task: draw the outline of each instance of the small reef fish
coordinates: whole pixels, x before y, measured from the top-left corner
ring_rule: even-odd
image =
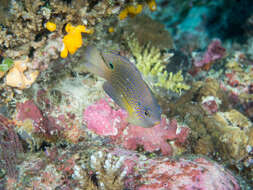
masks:
[[[103,86],[103,88],[108,95],[115,101],[115,103],[128,112],[128,122],[134,125],[141,126],[147,128],[152,127],[160,122],[161,118],[161,110],[159,105],[153,94],[146,83],[144,81],[140,73],[133,63],[132,63],[126,58],[120,55],[115,51],[102,51],[93,46],[88,46],[85,51],[84,56],[84,60],[82,60],[87,68],[90,72],[99,76],[103,77],[106,81]]]

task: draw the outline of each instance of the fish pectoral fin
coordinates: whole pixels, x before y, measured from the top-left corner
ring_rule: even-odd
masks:
[[[144,123],[138,118],[133,114],[131,116],[130,114],[127,118],[127,121],[131,124],[136,126],[140,126],[145,127]]]
[[[120,97],[120,93],[117,92],[111,85],[107,80],[103,85],[103,88],[106,93],[111,97],[109,98],[112,98],[117,105],[124,109],[126,109],[124,103],[123,104],[123,99],[124,98]]]

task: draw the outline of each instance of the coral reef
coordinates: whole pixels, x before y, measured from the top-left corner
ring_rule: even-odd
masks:
[[[44,89],[39,86],[35,85],[31,88],[31,97],[26,97],[18,101],[16,111],[14,117],[15,121],[19,127],[18,128],[22,138],[24,138],[29,144],[31,148],[36,147],[40,147],[43,142],[44,141],[57,143],[59,141],[66,141],[69,143],[76,143],[85,136],[82,124],[82,114],[83,108],[93,103],[98,99],[105,96],[105,94],[102,88],[102,80],[95,82],[89,78],[79,77],[74,79],[69,77],[54,84],[52,83]],[[82,97],[89,97],[90,98],[84,98]]]
[[[232,110],[228,112],[220,112],[214,115],[212,119],[215,123],[210,121],[206,121],[206,126],[215,143],[215,146],[219,147],[219,151],[221,152],[221,157],[228,159],[242,160],[244,158],[249,154],[246,149],[247,146],[253,146],[252,136],[253,132],[253,126],[251,122],[244,116],[239,112],[235,110]]]
[[[37,189],[74,190],[181,189],[238,189],[247,190],[252,189],[253,169],[253,49],[252,3],[246,0],[236,1],[222,0],[218,2],[206,1],[122,0],[117,1],[107,0],[34,0],[9,1],[1,0],[0,7],[0,189]],[[103,88],[104,80],[88,72],[81,59],[87,44],[109,51],[115,50],[135,64],[154,93],[162,109],[161,122],[150,128],[145,128],[131,124],[127,120],[127,112],[118,107],[106,94]]]
[[[225,79],[221,82],[223,87],[225,91],[227,91],[234,100],[238,98],[240,103],[244,104],[253,100],[253,96],[250,88],[251,88],[253,77],[252,69],[253,71],[253,65],[249,62],[251,61],[248,62],[243,53],[239,52],[235,52],[234,56],[233,56],[228,59],[227,59],[225,67],[226,67],[225,75]]]
[[[143,5],[141,4],[137,4],[136,6],[134,5],[129,5],[124,9],[120,12],[119,16],[118,16],[120,20],[122,20],[128,17],[129,16],[133,17],[138,14],[140,14],[142,11]]]

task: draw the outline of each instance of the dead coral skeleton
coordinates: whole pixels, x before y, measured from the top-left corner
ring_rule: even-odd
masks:
[[[7,29],[7,31],[11,32],[13,34],[10,36],[2,36],[5,40],[4,47],[10,48],[18,46],[29,42],[35,40],[36,35],[43,27],[43,20],[42,22],[43,16],[36,14],[40,8],[43,4],[43,2],[39,0],[31,1],[33,0],[24,0],[20,2],[13,0],[11,2],[10,8],[11,7],[10,11],[11,17],[10,17],[5,21],[5,25]]]

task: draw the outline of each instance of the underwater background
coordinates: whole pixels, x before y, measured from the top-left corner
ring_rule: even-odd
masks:
[[[197,190],[253,190],[253,0],[247,0],[85,0],[0,0],[0,190]]]

